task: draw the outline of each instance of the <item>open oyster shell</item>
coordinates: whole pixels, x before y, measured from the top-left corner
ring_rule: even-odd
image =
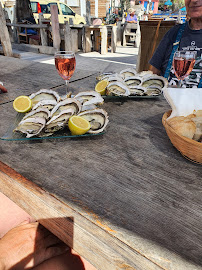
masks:
[[[86,120],[90,122],[91,126],[90,131],[89,129],[88,133],[92,133],[96,134],[102,132],[105,128],[107,125],[109,121],[108,119],[108,115],[106,111],[102,109],[95,109],[93,110],[85,111],[79,114],[79,116],[81,116],[86,119]]]
[[[107,86],[106,92],[108,96],[109,95],[122,96],[129,96],[130,94],[129,88],[124,84],[120,82],[113,82],[111,83]]]
[[[124,80],[125,79],[128,77],[135,76],[137,72],[136,71],[136,70],[132,68],[128,68],[129,69],[122,70],[120,73],[120,74]]]
[[[146,88],[145,93],[146,95],[151,96],[157,96],[161,94],[162,92],[162,91],[161,87],[160,87],[156,85],[150,85],[150,86]]]
[[[104,102],[104,100],[101,96],[100,94],[95,91],[84,91],[86,92],[81,92],[75,95],[74,98],[78,100],[83,106],[87,106],[92,104],[97,105],[95,104],[100,104]]]
[[[124,83],[128,85],[128,87],[136,86],[141,84],[142,80],[141,77],[135,76],[130,76],[132,77],[127,77],[124,81]]]
[[[63,129],[67,124],[70,117],[74,114],[74,109],[72,108],[68,108],[70,109],[63,110],[57,115],[53,116],[46,124],[44,128],[44,132],[46,133],[50,133],[47,135],[50,135],[59,130]]]
[[[81,110],[81,104],[77,99],[73,98],[68,98],[64,100],[59,102],[53,109],[51,112],[51,117],[59,114],[64,110],[66,110],[70,108],[74,109],[74,114],[78,114]]]
[[[26,137],[29,138],[37,135],[41,132],[44,127],[46,122],[45,118],[37,117],[35,118],[28,118],[24,120],[22,120],[14,130],[14,132],[18,132],[26,134]]]
[[[111,75],[106,79],[110,82],[114,82],[119,81],[123,82],[123,79],[121,75],[116,73]]]
[[[57,105],[57,101],[53,100],[42,100],[38,102],[32,109],[32,111],[37,109],[40,108],[46,108],[50,111],[51,110]]]
[[[34,118],[38,117],[48,119],[50,116],[50,111],[46,108],[40,107],[35,110],[33,110],[28,113],[26,113],[22,120],[24,120],[31,117],[33,118],[34,116]]]
[[[59,102],[60,98],[60,96],[55,91],[47,89],[42,89],[37,92],[30,95],[29,97],[32,101],[33,106],[42,100],[52,100],[58,102]]]
[[[145,71],[142,71],[136,74],[140,77],[142,77],[150,75],[150,76],[153,75],[153,72],[149,70]]]
[[[141,96],[145,94],[146,90],[147,89],[141,86],[131,86],[130,89],[130,96]]]
[[[106,73],[101,74],[96,77],[96,80],[99,80],[97,81],[105,79],[112,75],[114,73],[110,72],[106,72]]]
[[[168,83],[167,79],[161,76],[159,76],[154,74],[152,75],[144,76],[142,82],[142,86],[147,88],[151,86],[153,86],[160,87],[163,91],[166,87],[167,89]]]

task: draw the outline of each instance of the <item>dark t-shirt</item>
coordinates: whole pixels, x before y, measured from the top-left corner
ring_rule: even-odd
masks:
[[[202,73],[202,30],[192,30],[189,26],[189,24],[187,24],[182,35],[179,46],[178,50],[197,51],[197,58],[195,63],[194,68],[188,77],[183,80],[183,87],[197,87]],[[166,70],[169,58],[172,51],[173,43],[175,43],[177,35],[180,25],[176,25],[167,32],[164,37],[161,41],[159,45],[149,63],[153,66],[161,71],[161,75],[163,76]],[[169,80],[169,85],[176,85],[178,81],[174,73],[173,68],[171,68]]]

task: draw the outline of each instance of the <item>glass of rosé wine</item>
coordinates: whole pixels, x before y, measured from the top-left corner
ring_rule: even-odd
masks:
[[[76,65],[76,61],[74,52],[70,51],[59,51],[55,53],[55,65],[58,72],[61,77],[65,80],[66,88],[66,96],[68,92],[69,81],[73,74],[75,70]]]
[[[174,55],[173,62],[174,73],[179,81],[178,87],[181,87],[182,83],[182,80],[190,74],[194,66],[197,52],[195,51],[176,51]]]

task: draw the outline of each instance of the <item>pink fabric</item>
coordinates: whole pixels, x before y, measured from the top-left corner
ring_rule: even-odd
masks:
[[[28,219],[30,222],[34,222],[35,220],[23,210],[19,207],[7,197],[3,194],[0,191],[0,238],[2,238],[8,231],[22,222]],[[73,249],[66,254],[55,257],[32,269],[37,270],[91,270],[95,270],[97,269],[86,260],[78,255]]]

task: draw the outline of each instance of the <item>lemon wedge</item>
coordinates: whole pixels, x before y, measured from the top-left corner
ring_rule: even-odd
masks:
[[[25,113],[31,110],[32,106],[32,100],[27,96],[20,96],[16,98],[13,103],[13,106],[16,111],[21,113]]]
[[[108,86],[109,82],[106,80],[102,80],[98,82],[95,87],[95,91],[99,93],[101,94],[99,95],[105,95],[106,93],[106,87]]]
[[[91,126],[89,122],[90,121],[88,121],[82,117],[80,116],[72,115],[74,116],[70,117],[68,124],[68,126],[70,130],[72,135],[81,135],[85,134],[90,128]]]

